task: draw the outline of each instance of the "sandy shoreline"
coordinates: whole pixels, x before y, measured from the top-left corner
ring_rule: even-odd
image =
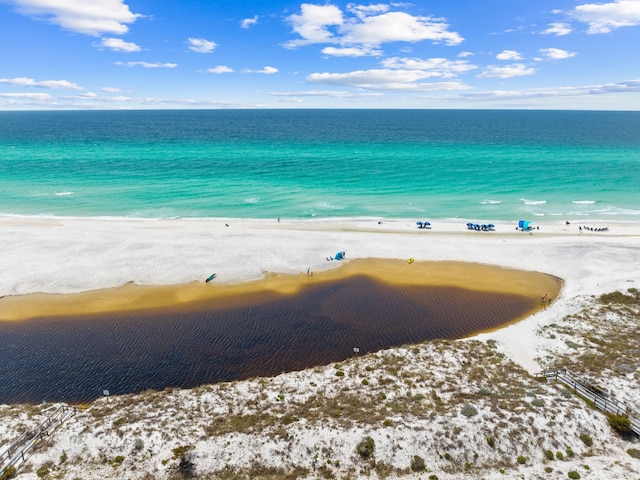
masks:
[[[491,335],[505,342],[505,349],[518,363],[531,370],[536,370],[534,328],[564,314],[566,304],[577,295],[598,294],[637,284],[640,270],[640,225],[626,223],[608,224],[608,232],[579,231],[577,221],[536,223],[540,227],[530,235],[516,230],[516,222],[495,222],[496,232],[467,231],[466,220],[431,221],[431,230],[418,229],[413,221],[394,220],[322,221],[232,220],[217,219],[197,220],[178,219],[167,220],[6,217],[0,217],[4,250],[0,258],[0,297],[0,318],[10,318],[14,304],[23,303],[22,315],[27,315],[48,297],[34,294],[66,294],[95,291],[84,295],[100,296],[102,292],[132,283],[147,287],[183,286],[177,290],[187,297],[203,290],[205,278],[216,271],[216,286],[242,288],[266,277],[290,276],[305,281],[307,268],[317,273],[367,263],[375,270],[389,271],[390,266],[377,264],[384,259],[403,260],[415,258],[414,268],[422,262],[469,262],[549,274],[563,280],[564,288],[552,307]],[[326,261],[338,251],[345,251],[349,262]],[[487,277],[469,280],[469,286],[486,284]],[[120,292],[137,290],[126,286]],[[350,262],[362,259],[368,262]]]

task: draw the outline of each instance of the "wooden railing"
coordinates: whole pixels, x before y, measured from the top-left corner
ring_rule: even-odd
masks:
[[[609,398],[608,394],[601,389],[587,381],[579,377],[569,370],[565,368],[547,369],[535,375],[539,378],[552,378],[557,380],[576,391],[579,395],[593,403],[596,408],[606,413],[627,415],[630,421],[632,430],[636,435],[640,436],[640,414],[630,406],[622,402]]]
[[[65,421],[72,417],[76,412],[75,407],[70,407],[66,405],[62,405],[54,408],[53,412],[37,427],[24,433],[7,448],[0,453],[0,477],[12,467],[17,470],[28,460],[33,448],[37,445],[39,441],[48,436]]]

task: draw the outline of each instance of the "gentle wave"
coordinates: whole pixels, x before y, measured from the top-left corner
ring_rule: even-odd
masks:
[[[502,203],[502,201],[488,200],[486,201],[481,201],[480,204],[485,205],[497,205]]]
[[[70,196],[74,194],[74,192],[70,191],[64,191],[60,192],[56,192],[55,195],[56,196]]]
[[[577,201],[571,201],[572,204],[581,205],[591,205],[596,203],[596,201],[592,200],[581,200]]]
[[[547,201],[545,200],[533,200],[521,199],[522,202],[526,205],[543,205],[547,203]]]

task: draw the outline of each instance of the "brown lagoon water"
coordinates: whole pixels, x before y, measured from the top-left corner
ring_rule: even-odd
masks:
[[[80,402],[99,397],[105,389],[112,394],[136,393],[148,389],[163,389],[167,387],[193,387],[202,384],[272,375],[341,361],[354,354],[354,347],[359,348],[360,355],[386,348],[436,339],[454,339],[499,326],[521,317],[537,307],[537,299],[518,295],[472,291],[453,287],[392,286],[363,275],[332,282],[309,284],[294,295],[263,291],[250,295],[242,302],[221,299],[202,301],[179,307],[74,317],[41,318],[20,322],[0,322],[0,336],[3,346],[0,352],[0,403],[56,401]]]

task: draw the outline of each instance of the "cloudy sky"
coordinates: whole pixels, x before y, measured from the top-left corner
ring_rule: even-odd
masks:
[[[282,0],[0,0],[0,110],[54,109],[267,108],[526,108],[640,110],[640,0],[617,0],[589,3],[582,0],[442,0],[378,3],[353,3],[334,0],[304,3]]]

